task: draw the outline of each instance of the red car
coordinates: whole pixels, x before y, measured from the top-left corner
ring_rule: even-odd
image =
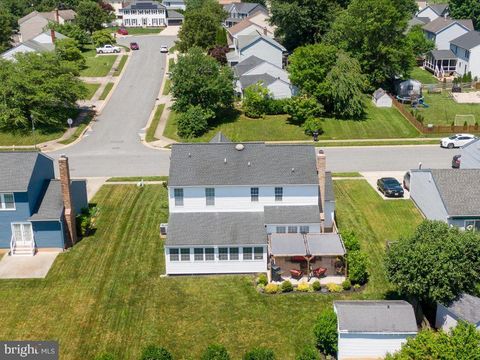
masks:
[[[131,42],[130,45],[130,49],[133,50],[139,50],[139,45],[135,42]]]
[[[123,35],[128,35],[128,30],[124,28],[119,28],[117,31],[118,34]]]

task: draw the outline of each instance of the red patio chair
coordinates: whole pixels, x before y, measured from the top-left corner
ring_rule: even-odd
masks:
[[[313,276],[319,278],[325,275],[327,271],[327,269],[325,268],[320,267],[313,270]]]
[[[303,275],[303,272],[300,270],[295,269],[291,269],[290,272],[291,276],[296,279],[300,279]]]

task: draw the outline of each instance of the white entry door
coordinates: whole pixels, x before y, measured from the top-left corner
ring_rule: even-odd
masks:
[[[32,227],[31,223],[12,223],[12,232],[15,238],[15,241],[17,245],[29,245],[32,243],[33,239],[33,234]]]

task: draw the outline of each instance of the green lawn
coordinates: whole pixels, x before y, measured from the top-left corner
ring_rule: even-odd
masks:
[[[332,173],[332,176],[335,177],[340,178],[357,177],[359,178],[363,176],[360,173],[356,172],[335,172],[337,173]]]
[[[385,241],[410,232],[421,217],[409,201],[382,201],[364,180],[343,180],[335,183],[339,224],[343,228],[353,228],[360,237],[363,246],[370,256],[371,283],[365,292],[353,295],[293,294],[285,296],[267,296],[255,292],[252,276],[209,276],[161,278],[164,268],[162,241],[159,237],[158,223],[167,221],[168,213],[167,190],[161,185],[147,185],[141,189],[133,185],[105,185],[93,199],[100,209],[96,234],[84,239],[68,252],[60,254],[45,280],[0,280],[0,315],[3,325],[0,329],[0,339],[54,339],[60,341],[61,359],[93,359],[97,354],[107,351],[111,352],[119,359],[137,359],[142,348],[151,343],[165,346],[173,352],[176,359],[198,359],[202,350],[210,343],[223,343],[236,360],[248,349],[256,345],[274,348],[278,359],[293,359],[297,351],[313,343],[313,319],[335,299],[362,298],[381,298],[386,290],[381,257]]]
[[[322,140],[345,139],[405,138],[418,137],[420,133],[394,108],[377,108],[367,101],[367,116],[365,120],[341,120],[329,118],[323,121],[324,133],[318,138]],[[266,116],[262,119],[251,119],[241,115],[233,120],[228,120],[212,128],[205,134],[198,138],[188,140],[191,141],[209,141],[217,131],[221,131],[234,141],[254,141],[258,140],[273,141],[310,140],[312,138],[306,135],[300,126],[289,123],[287,115]],[[176,120],[177,114],[171,112],[164,134],[165,136],[178,141],[185,140],[179,138],[176,132]]]
[[[87,89],[87,95],[84,100],[91,100],[94,95],[100,86],[100,84],[86,83],[84,83],[84,84]]]
[[[165,104],[159,104],[156,109],[154,116],[148,129],[147,129],[145,141],[150,142],[157,140],[155,137],[155,133],[159,123],[162,114],[165,106]]]
[[[124,67],[126,62],[128,59],[128,55],[122,55],[121,59],[120,60],[119,64],[115,70],[113,74],[113,76],[119,76],[121,73]]]
[[[168,95],[170,92],[171,85],[171,81],[168,77],[164,79],[165,83],[162,93],[162,95]]]
[[[423,84],[437,84],[439,83],[437,79],[431,73],[424,69],[420,67],[414,67],[414,68],[411,74],[411,78],[415,79],[419,81]]]
[[[157,34],[163,31],[164,27],[152,27],[144,28],[140,27],[136,28],[132,28],[128,27],[127,30],[130,36],[131,35],[138,35],[153,34]],[[118,27],[109,27],[107,29],[115,33],[118,29]]]
[[[147,181],[168,181],[168,176],[146,176],[142,177],[140,176],[137,176],[133,177],[112,177],[108,179],[107,178],[107,182],[126,182],[130,181],[131,182],[137,182],[142,180]]]
[[[102,55],[97,57],[87,56],[85,57],[86,63],[86,67],[80,71],[80,76],[87,77],[102,77],[106,76],[109,72],[111,68],[117,57],[117,55]]]
[[[105,100],[110,92],[114,85],[114,83],[112,82],[108,82],[110,83],[107,83],[102,93],[99,98],[99,100]]]
[[[445,90],[440,94],[429,94],[424,91],[424,102],[430,106],[427,108],[419,107],[418,110],[425,118],[424,124],[430,124],[451,125],[455,120],[455,115],[466,115],[473,114],[477,122],[480,123],[480,104],[459,104],[449,97],[447,92]],[[407,109],[411,108],[408,104],[404,104]]]
[[[18,132],[14,133],[6,132],[0,132],[0,146],[14,146],[12,145],[21,146],[32,145],[60,138],[63,135],[64,131],[56,131],[45,133],[36,130],[33,136],[31,131],[27,132]]]

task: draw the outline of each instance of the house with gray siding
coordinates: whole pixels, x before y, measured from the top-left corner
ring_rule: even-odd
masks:
[[[60,250],[75,243],[76,239],[75,220],[75,215],[87,206],[86,182],[82,180],[72,181],[70,177],[67,158],[62,156],[59,161],[60,179],[55,179],[53,159],[39,152],[5,152],[0,154],[0,165],[2,169],[0,173],[0,248],[9,250],[10,255],[34,255],[37,250]]]
[[[445,4],[434,4],[428,5],[419,10],[416,15],[417,17],[428,18],[430,22],[438,18],[445,18],[449,13],[448,3],[443,3]]]
[[[461,148],[461,156],[460,169],[480,169],[480,139],[476,139]]]
[[[224,11],[228,14],[224,24],[227,28],[233,26],[241,21],[246,18],[258,12],[264,13],[264,14],[268,15],[268,10],[262,5],[257,3],[240,2],[234,3],[227,4],[223,6]]]
[[[426,169],[424,170],[411,170],[410,187],[410,194],[411,198],[419,209],[427,219],[443,221],[453,226],[463,229],[480,231],[480,190],[480,169]]]
[[[14,61],[16,54],[21,53],[38,52],[36,53],[53,51],[55,48],[55,41],[58,39],[66,39],[67,37],[53,30],[49,30],[42,33],[31,39],[19,44],[16,46],[6,51],[0,55],[4,59]]]
[[[435,48],[438,50],[450,50],[450,41],[459,37],[473,30],[473,23],[471,19],[461,20],[446,18],[438,18],[422,26],[422,28],[427,38],[435,43]]]
[[[352,359],[382,359],[389,353],[393,353],[399,350],[409,337],[415,337],[418,331],[415,315],[412,305],[405,301],[390,300],[376,301],[363,301],[335,301],[333,304],[337,319],[338,347],[337,360]]]
[[[322,151],[316,153],[315,147],[308,145],[272,145],[259,142],[235,143],[219,132],[209,143],[179,143],[172,146],[168,188],[170,213],[167,228],[165,245],[166,273],[170,275],[185,274],[252,273],[267,272],[274,257],[287,273],[293,257],[299,257],[306,263],[307,251],[304,238],[308,238],[312,251],[327,264],[329,270],[334,276],[333,260],[346,253],[340,237],[335,231],[334,218],[335,204],[331,174],[325,170],[326,158]],[[295,253],[286,253],[288,243],[295,248]]]
[[[480,32],[476,31],[471,31],[459,37],[454,39],[450,43],[450,50],[454,53],[457,58],[456,68],[455,70],[456,74],[460,76],[471,73],[472,77],[480,77]]]
[[[438,303],[437,306],[435,326],[437,329],[441,329],[448,332],[449,330],[457,325],[459,321],[464,321],[476,326],[477,330],[480,330],[480,298],[464,293],[458,299],[447,305]]]
[[[31,39],[44,32],[50,22],[61,24],[65,24],[74,20],[76,16],[76,11],[68,9],[64,10],[60,10],[56,9],[56,10],[48,12],[40,12],[34,11],[23,17],[18,20],[19,29],[20,37],[20,42],[25,42]]]

